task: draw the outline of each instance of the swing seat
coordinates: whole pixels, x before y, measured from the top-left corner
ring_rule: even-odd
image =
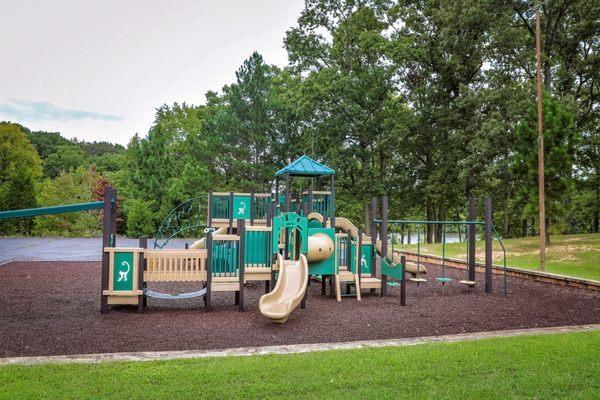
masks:
[[[460,283],[463,284],[467,285],[468,286],[473,287],[477,284],[476,283],[475,281],[465,280],[461,280]]]
[[[437,277],[439,278],[434,278],[438,281],[444,283],[451,282],[452,280],[452,278],[446,277]]]
[[[427,279],[421,278],[411,278],[413,277],[409,278],[409,280],[417,283],[427,282]]]

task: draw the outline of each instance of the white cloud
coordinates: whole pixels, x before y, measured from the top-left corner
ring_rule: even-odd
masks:
[[[47,102],[37,102],[11,98],[5,102],[0,104],[0,116],[10,120],[14,120],[25,123],[28,122],[51,121],[77,121],[87,119],[105,121],[122,121],[123,117],[115,115],[102,114],[90,111],[61,108]]]

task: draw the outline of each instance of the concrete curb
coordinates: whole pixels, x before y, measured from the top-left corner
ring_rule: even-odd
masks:
[[[35,365],[49,363],[58,364],[79,363],[92,364],[106,362],[129,361],[150,361],[241,356],[293,354],[321,351],[358,349],[365,348],[396,347],[410,346],[431,343],[448,343],[496,338],[554,334],[569,333],[588,331],[600,331],[600,324],[586,325],[495,331],[411,338],[329,343],[298,344],[275,346],[245,347],[216,350],[155,351],[68,355],[0,358],[0,366],[15,365]]]

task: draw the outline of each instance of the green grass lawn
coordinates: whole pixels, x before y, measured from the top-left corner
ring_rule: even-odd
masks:
[[[596,280],[600,280],[600,234],[585,234],[581,235],[551,235],[551,245],[547,247],[546,264],[546,271],[570,276]],[[527,237],[525,238],[507,239],[503,241],[507,251],[507,265],[527,269],[537,269],[539,265],[539,237]],[[446,257],[466,259],[466,242],[446,244]],[[421,252],[428,254],[441,255],[441,244],[421,244]],[[493,249],[493,256],[494,264],[503,265],[502,250],[498,242],[494,240]],[[484,262],[484,241],[477,241],[477,258],[479,262]],[[417,245],[405,245],[400,247],[416,251]]]
[[[313,398],[374,399],[389,398],[508,399],[600,398],[600,332],[580,333],[494,339],[469,342],[428,344],[411,347],[397,347],[299,354],[148,362],[118,362],[114,363],[23,366],[0,367],[0,397],[4,399],[60,398],[77,399],[160,399],[201,398],[219,399],[238,398]]]

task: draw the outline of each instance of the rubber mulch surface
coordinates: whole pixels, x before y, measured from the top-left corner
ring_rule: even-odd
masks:
[[[234,303],[234,293],[214,293],[213,298],[214,312],[206,312],[202,299],[171,301],[149,299],[146,312],[137,313],[134,308],[112,308],[108,315],[100,315],[100,262],[14,262],[0,266],[0,357],[117,352],[210,349],[235,347],[397,338],[509,329],[600,323],[600,293],[573,288],[562,287],[515,278],[509,278],[509,296],[505,298],[502,293],[502,276],[494,276],[494,294],[484,294],[481,274],[477,276],[477,288],[469,290],[458,282],[466,273],[449,268],[445,271],[456,280],[443,287],[432,278],[439,275],[439,270],[430,267],[429,282],[418,286],[413,282],[407,282],[407,307],[399,306],[399,287],[390,287],[389,297],[384,298],[364,292],[362,303],[351,297],[344,297],[341,303],[321,294],[321,285],[315,281],[311,285],[306,309],[294,311],[287,323],[278,325],[263,317],[258,310],[258,301],[264,290],[264,282],[251,283],[246,289],[246,312],[240,313]],[[172,292],[198,290],[199,286],[164,284],[150,288]]]

